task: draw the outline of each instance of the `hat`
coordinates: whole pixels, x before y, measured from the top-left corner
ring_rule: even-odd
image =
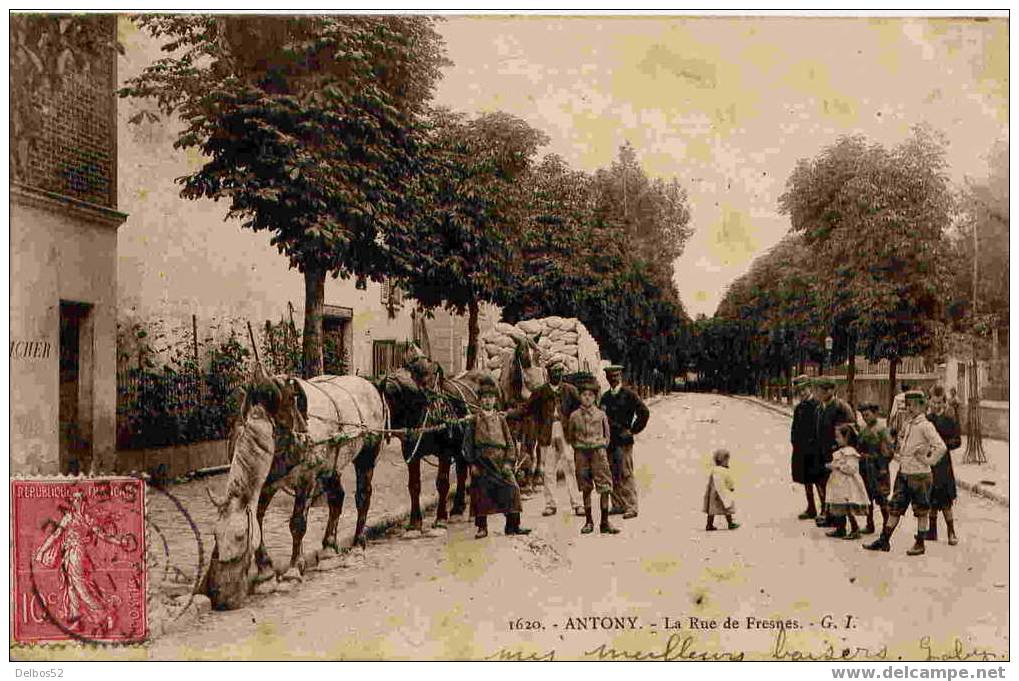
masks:
[[[582,391],[589,390],[593,392],[597,395],[600,391],[600,386],[593,374],[586,372],[580,372],[575,375],[575,383],[578,391]]]
[[[625,369],[622,365],[616,364],[610,364],[604,367],[604,373],[617,372],[621,372]]]
[[[792,384],[795,386],[802,386],[809,385],[811,381],[810,377],[804,374],[802,374],[797,376],[792,379]]]
[[[485,377],[481,379],[478,390],[478,394],[479,398],[488,396],[499,397],[500,393],[499,389],[494,380],[488,377]]]
[[[820,388],[833,389],[836,387],[836,383],[833,379],[825,377],[820,377],[812,381],[812,384]]]
[[[881,409],[879,407],[876,403],[870,402],[864,402],[858,405],[858,409],[861,413],[865,411],[872,411],[877,412]]]
[[[910,390],[905,393],[904,398],[906,401],[913,400],[917,401],[926,402],[926,396],[924,392],[920,390]]]
[[[547,369],[550,373],[556,371],[565,371],[565,364],[559,360],[555,360],[548,365]]]

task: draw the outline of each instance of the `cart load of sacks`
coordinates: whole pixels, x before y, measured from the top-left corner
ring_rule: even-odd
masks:
[[[603,389],[607,388],[601,368],[608,362],[602,361],[598,344],[585,327],[578,319],[552,316],[546,318],[523,320],[514,325],[501,322],[481,335],[479,345],[479,365],[494,373],[497,380],[506,355],[512,353],[515,346],[515,339],[526,337],[533,340],[537,335],[542,365],[547,366],[560,361],[565,367],[567,375],[581,371],[593,373],[602,385]]]

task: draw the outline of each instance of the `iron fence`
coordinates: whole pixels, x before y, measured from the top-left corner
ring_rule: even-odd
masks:
[[[117,449],[134,449],[178,445],[225,438],[228,416],[236,405],[230,405],[230,396],[241,381],[240,377],[234,377],[209,374],[147,371],[135,369],[117,374]]]

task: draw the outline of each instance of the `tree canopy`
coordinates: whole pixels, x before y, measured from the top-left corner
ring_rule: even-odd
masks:
[[[389,261],[380,236],[406,213],[408,178],[414,174],[422,119],[445,60],[442,42],[430,18],[407,16],[253,16],[153,15],[140,17],[139,24],[163,43],[164,56],[127,83],[120,95],[152,99],[163,113],[177,115],[184,123],[174,147],[199,149],[207,159],[199,169],[179,179],[183,198],[229,200],[227,218],[238,218],[245,229],[270,232],[272,242],[306,278],[305,374],[322,373],[321,316],[325,274],[381,278]],[[136,117],[156,115],[146,111]]]
[[[831,361],[842,361],[859,353],[874,361],[889,359],[894,382],[895,367],[903,357],[937,351],[938,340],[943,337],[950,268],[947,234],[954,216],[954,199],[946,171],[944,143],[930,131],[917,127],[909,138],[890,149],[857,136],[842,137],[811,159],[800,159],[788,180],[778,205],[791,219],[791,233],[753,264],[749,271],[730,286],[715,316],[731,323],[711,325],[711,332],[738,334],[728,343],[747,348],[749,363],[757,379],[790,373],[792,366],[808,359],[823,362],[828,358],[822,339],[832,336]]]

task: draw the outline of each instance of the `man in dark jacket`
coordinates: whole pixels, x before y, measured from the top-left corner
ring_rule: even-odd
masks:
[[[807,502],[807,509],[799,515],[799,519],[813,519],[818,515],[814,500],[813,487],[819,483],[812,473],[818,468],[825,470],[812,462],[817,455],[817,410],[820,403],[812,396],[809,376],[801,375],[793,380],[794,387],[800,400],[794,409],[790,435],[792,448],[791,471],[793,481],[804,486]],[[823,489],[819,489],[819,496],[824,494]]]
[[[634,435],[639,434],[645,427],[649,418],[649,410],[639,396],[630,388],[622,385],[622,365],[610,365],[605,368],[605,373],[610,389],[603,394],[600,400],[600,406],[607,415],[610,427],[609,461],[613,477],[613,513],[622,513],[625,520],[638,516],[638,504],[636,484],[634,478],[633,451]]]
[[[565,441],[564,428],[574,410],[580,406],[579,394],[575,387],[563,381],[564,367],[560,362],[549,366],[549,381],[533,392],[525,404],[510,413],[516,418],[530,417],[536,425],[536,438],[541,450],[541,458],[543,466],[543,486],[546,505],[543,515],[547,516],[554,515],[557,511],[555,492],[557,485],[557,472],[561,464],[565,474],[567,490],[570,506],[576,515],[584,516],[584,508],[577,490],[572,448]]]
[[[822,509],[815,522],[820,526],[829,526],[828,518],[824,512],[825,490],[829,472],[825,466],[832,461],[834,453],[838,448],[835,438],[835,431],[838,426],[845,423],[856,424],[856,419],[852,409],[847,403],[836,396],[836,385],[834,380],[829,378],[820,378],[814,381],[815,395],[819,403],[816,422],[817,430],[816,456],[812,459],[809,474],[818,490]]]

